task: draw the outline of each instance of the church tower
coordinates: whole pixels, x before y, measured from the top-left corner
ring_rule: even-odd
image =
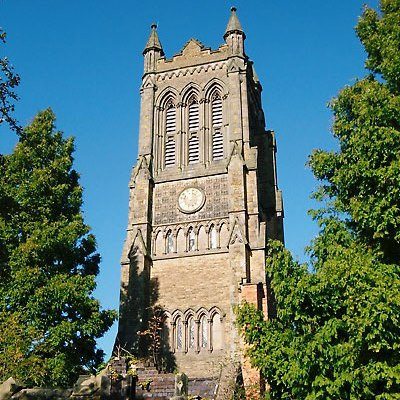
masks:
[[[143,352],[137,332],[144,329],[152,309],[159,306],[164,318],[163,344],[175,368],[191,377],[201,378],[223,376],[221,369],[242,364],[242,347],[240,337],[234,324],[235,318],[233,307],[244,300],[254,303],[268,318],[269,310],[265,265],[267,240],[271,238],[283,240],[283,210],[281,193],[278,189],[276,171],[276,145],[273,131],[266,130],[261,101],[262,88],[254,69],[253,63],[245,53],[245,34],[233,7],[224,36],[225,43],[214,51],[191,38],[173,58],[166,58],[154,23],[144,51],[144,73],[142,79],[138,158],[131,176],[127,234],[121,261],[121,308],[117,342],[139,355]]]

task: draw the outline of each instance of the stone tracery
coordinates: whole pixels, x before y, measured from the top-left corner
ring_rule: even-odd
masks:
[[[227,96],[221,83],[217,79],[211,79],[201,90],[206,96],[200,99],[200,88],[192,82],[179,93],[172,88],[167,88],[160,96],[155,107],[155,142],[154,140],[156,174],[161,172],[167,168],[174,167],[185,168],[200,163],[203,167],[226,158],[226,131],[224,127],[224,122],[227,118],[227,110],[225,105]]]

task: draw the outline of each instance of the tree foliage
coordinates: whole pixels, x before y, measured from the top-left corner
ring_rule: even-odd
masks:
[[[18,99],[15,89],[19,85],[20,79],[19,75],[14,72],[14,69],[6,56],[0,58],[0,125],[3,123],[7,123],[11,129],[17,132],[21,132],[21,128],[13,115],[15,108],[15,103]],[[6,39],[6,33],[0,26],[0,43],[5,45]]]
[[[19,141],[13,153],[2,158],[0,165],[0,275],[0,381],[6,379],[11,375],[29,384],[42,385],[69,385],[83,369],[92,370],[102,361],[103,352],[96,347],[96,339],[104,334],[115,320],[115,312],[101,309],[98,301],[91,296],[95,286],[95,278],[98,273],[100,257],[96,252],[95,238],[84,221],[81,209],[82,203],[82,190],[77,172],[73,168],[74,143],[72,138],[64,139],[61,132],[55,130],[55,117],[50,109],[38,114],[30,125],[21,132]]]
[[[253,364],[262,371],[271,388],[269,395],[273,399],[397,399],[400,393],[400,317],[400,283],[398,266],[384,264],[366,248],[354,241],[350,246],[336,245],[333,254],[328,250],[326,261],[313,273],[309,273],[307,267],[294,261],[290,253],[279,243],[270,244],[268,258],[268,273],[276,300],[277,312],[276,318],[266,322],[261,313],[248,304],[239,309],[238,322],[242,327],[246,342],[250,344],[249,353]]]
[[[367,53],[368,76],[343,89],[330,105],[334,115],[333,133],[339,144],[337,152],[318,150],[311,155],[309,163],[314,174],[321,184],[314,196],[321,201],[322,207],[312,213],[322,229],[309,247],[310,265],[300,265],[280,243],[271,243],[267,259],[267,275],[276,300],[277,311],[276,318],[265,322],[261,314],[247,303],[237,311],[238,321],[249,348],[249,353],[252,363],[261,369],[271,388],[268,397],[275,399],[400,399],[400,389],[400,198],[400,0],[381,0],[379,13],[366,7],[355,29]]]
[[[366,65],[370,70],[371,74],[350,87],[345,87],[330,104],[334,114],[333,132],[339,143],[339,152],[315,151],[310,158],[310,165],[316,177],[324,182],[316,194],[317,199],[328,198],[332,200],[331,206],[336,213],[343,213],[349,216],[348,224],[366,244],[383,251],[388,262],[398,261],[400,256],[400,66],[400,0],[381,0],[382,16],[372,9],[366,8],[357,26],[356,31],[368,54]]]

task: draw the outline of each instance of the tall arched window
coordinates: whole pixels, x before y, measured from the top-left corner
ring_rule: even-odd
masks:
[[[210,249],[215,249],[218,247],[217,238],[217,231],[214,225],[212,225],[210,229]]]
[[[170,323],[169,318],[166,316],[164,316],[162,327],[161,336],[162,342],[162,346],[164,350],[169,350],[170,348],[170,333],[169,335]]]
[[[188,114],[188,132],[189,136],[188,145],[188,164],[194,164],[200,162],[200,153],[198,132],[199,128],[199,105],[195,97],[193,96],[189,99]]]
[[[195,249],[195,233],[193,228],[191,227],[188,232],[188,251],[194,251]]]
[[[166,107],[166,124],[165,122],[166,129],[166,134],[175,133],[176,127],[176,110],[172,102],[173,101],[169,101]]]
[[[195,98],[191,98],[189,102],[188,113],[188,124],[189,132],[197,132],[199,128],[199,107],[198,103]]]
[[[190,317],[188,321],[188,348],[190,349],[194,349],[195,345],[195,325],[194,318],[192,317]]]
[[[176,120],[176,110],[171,100],[166,106],[166,110],[165,131],[165,167],[170,167],[175,165],[175,142]]]
[[[207,348],[208,342],[208,325],[207,321],[206,316],[203,315],[200,320],[200,344],[201,348]]]
[[[182,350],[183,346],[183,326],[182,319],[179,317],[176,321],[176,339],[175,337],[176,344],[176,349],[178,350]]]
[[[173,251],[173,236],[171,230],[169,230],[166,236],[166,253],[172,253]]]
[[[213,160],[217,161],[223,159],[224,155],[223,136],[222,131],[221,133],[223,119],[222,108],[222,101],[220,96],[217,93],[213,98],[211,103],[212,113],[212,156]]]
[[[215,350],[221,350],[223,347],[223,329],[220,315],[217,313],[215,313],[212,318],[212,330],[211,335],[212,349]]]

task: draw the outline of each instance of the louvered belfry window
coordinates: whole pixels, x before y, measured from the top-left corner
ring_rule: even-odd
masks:
[[[194,164],[200,162],[200,152],[199,139],[197,134],[199,127],[199,104],[195,99],[191,99],[189,103],[188,112],[188,129],[189,133],[188,150],[188,164]]]
[[[189,132],[197,132],[199,127],[199,106],[197,102],[196,101],[192,101],[189,106]]]
[[[222,119],[223,121],[222,112],[222,99],[218,96],[212,100],[212,125],[213,129],[212,144],[212,154],[213,160],[217,161],[223,159],[224,155],[223,136],[221,131],[222,127]]]
[[[167,134],[170,133],[174,133],[176,128],[176,111],[171,102],[167,107],[166,114],[166,130]]]
[[[167,106],[166,115],[166,121],[165,128],[166,132],[165,153],[165,167],[170,167],[175,165],[175,141],[174,137],[176,128],[176,110],[171,103]]]
[[[212,124],[214,128],[221,127],[222,125],[222,102],[221,98],[218,96],[212,100]]]
[[[199,162],[199,138],[196,136],[192,136],[189,140],[189,164],[194,164]]]
[[[175,165],[175,141],[173,137],[171,137],[167,139],[165,146],[165,167],[170,167]]]

